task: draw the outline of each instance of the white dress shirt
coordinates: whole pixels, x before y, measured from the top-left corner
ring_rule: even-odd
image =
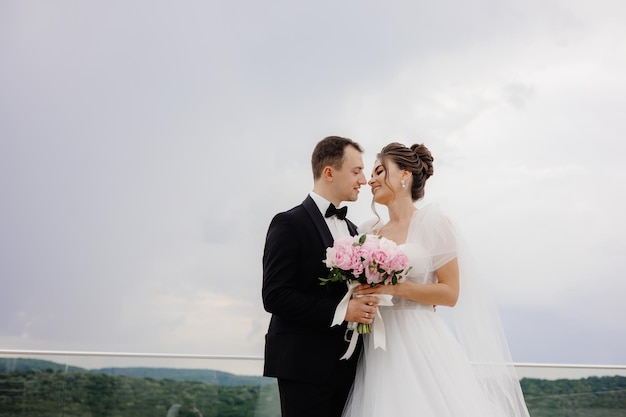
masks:
[[[311,197],[316,204],[321,213],[325,220],[330,230],[334,240],[346,236],[350,236],[350,234],[346,220],[340,220],[337,216],[325,217],[326,210],[327,210],[331,203],[327,200],[318,194],[311,190],[310,195]]]
[[[337,216],[325,217],[326,210],[327,210],[331,203],[327,200],[311,190],[310,195],[316,204],[327,224],[330,230],[334,240],[336,240],[342,237],[351,236],[346,221],[338,219]],[[345,312],[338,313],[341,307],[342,311],[344,307],[337,305],[335,312],[335,316],[345,316]]]

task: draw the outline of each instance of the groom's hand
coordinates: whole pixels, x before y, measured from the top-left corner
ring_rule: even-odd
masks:
[[[349,322],[355,322],[367,324],[371,324],[375,316],[378,307],[379,299],[374,296],[358,296],[355,298],[350,299],[346,313],[345,320]]]

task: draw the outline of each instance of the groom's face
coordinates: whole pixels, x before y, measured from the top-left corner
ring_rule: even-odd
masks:
[[[347,146],[344,151],[343,163],[340,169],[333,172],[333,185],[335,189],[335,194],[340,197],[340,201],[356,201],[358,197],[360,187],[367,183],[363,170],[363,161],[361,152],[351,146]]]

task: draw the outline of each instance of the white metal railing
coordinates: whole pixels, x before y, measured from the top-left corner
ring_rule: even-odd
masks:
[[[262,362],[264,357],[253,355],[217,355],[195,354],[149,353],[111,352],[67,351],[27,350],[0,349],[0,355],[11,356],[23,355],[28,357],[55,356],[62,356],[68,358],[91,357],[122,358],[149,359],[197,360],[227,362]],[[514,362],[513,365],[516,369],[520,378],[524,377],[552,379],[557,378],[581,378],[586,376],[619,375],[626,376],[626,365],[590,364],[531,363]]]

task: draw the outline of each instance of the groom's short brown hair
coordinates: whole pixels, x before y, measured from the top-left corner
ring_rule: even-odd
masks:
[[[360,152],[363,152],[360,145],[351,139],[337,136],[329,136],[319,141],[313,151],[311,161],[314,180],[316,180],[321,177],[324,167],[330,166],[336,169],[340,169],[342,165],[344,156],[344,151],[347,146],[351,146]]]

